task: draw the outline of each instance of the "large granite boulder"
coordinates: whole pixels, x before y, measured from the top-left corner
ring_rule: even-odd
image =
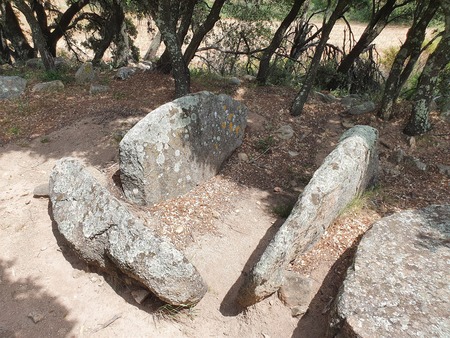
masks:
[[[11,99],[16,98],[22,95],[25,90],[27,82],[26,80],[18,76],[0,76],[0,99]]]
[[[238,296],[239,303],[244,306],[250,306],[277,291],[283,283],[285,270],[295,256],[306,252],[314,245],[339,213],[350,202],[376,181],[378,167],[377,148],[378,133],[376,129],[366,126],[356,126],[344,133],[338,145],[326,158],[321,166],[315,173],[294,207],[290,215],[271,241],[259,260],[254,266],[244,281]]]
[[[206,287],[201,277],[194,266],[170,243],[158,237],[138,219],[133,216],[125,206],[108,192],[80,163],[73,159],[61,159],[55,166],[50,177],[49,187],[53,216],[59,231],[83,260],[107,270],[116,268],[142,283],[158,297],[164,301],[174,305],[191,305],[197,303],[206,292]]]
[[[217,174],[222,164],[241,143],[246,125],[247,111],[243,105],[226,95],[217,95],[207,92],[201,92],[196,94],[188,95],[161,106],[150,113],[133,127],[124,137],[120,143],[120,166],[122,186],[126,197],[137,204],[152,204],[184,194],[203,181],[208,179]]]
[[[450,205],[436,205],[419,210],[404,211],[382,219],[376,223],[363,237],[356,252],[354,264],[349,268],[348,273],[337,299],[334,310],[333,334],[339,333],[341,337],[450,337]]]

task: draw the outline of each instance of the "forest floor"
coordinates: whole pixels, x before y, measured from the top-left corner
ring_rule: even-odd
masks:
[[[204,90],[229,94],[249,107],[249,119],[243,144],[228,160],[219,174],[184,196],[144,209],[133,208],[144,221],[149,213],[158,224],[147,224],[178,246],[196,266],[208,285],[208,292],[195,308],[183,311],[164,306],[151,296],[141,305],[133,299],[134,287],[98,273],[80,261],[59,241],[60,236],[51,221],[48,199],[33,197],[33,188],[48,181],[49,174],[56,160],[69,155],[100,171],[111,192],[121,197],[112,177],[118,168],[118,143],[125,132],[144,116],[160,105],[173,99],[173,83],[170,77],[150,72],[140,72],[125,81],[114,80],[109,72],[101,75],[111,90],[97,95],[89,95],[87,85],[70,84],[60,93],[39,94],[28,91],[20,99],[2,102],[0,120],[0,337],[316,337],[324,337],[327,330],[329,304],[335,297],[360,237],[375,220],[400,210],[450,203],[450,179],[439,172],[437,164],[450,165],[450,143],[449,124],[433,111],[431,118],[434,128],[429,134],[410,139],[401,132],[407,117],[407,105],[400,105],[392,121],[385,122],[372,115],[348,116],[339,101],[328,105],[312,96],[300,117],[289,116],[289,106],[296,93],[292,88],[270,86],[259,87],[247,82],[232,86],[228,81],[206,77],[193,79],[193,92]],[[332,224],[318,244],[310,252],[292,262],[291,270],[312,277],[316,294],[305,316],[295,318],[275,295],[243,311],[235,305],[234,298],[243,274],[249,270],[315,171],[346,129],[356,124],[371,125],[380,131],[380,171],[378,186],[356,201]],[[391,163],[388,159],[398,149],[421,160],[428,168],[423,172],[411,165]],[[291,125],[295,135],[286,141],[277,137],[277,130],[284,125]],[[238,153],[246,153],[250,161],[239,160]]]

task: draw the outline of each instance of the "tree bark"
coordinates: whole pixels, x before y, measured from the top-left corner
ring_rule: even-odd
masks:
[[[195,55],[195,53],[199,47],[205,36],[215,25],[220,18],[220,13],[222,8],[224,4],[227,0],[215,0],[207,17],[204,22],[200,25],[194,33],[192,38],[190,42],[185,51],[184,56],[186,64],[189,64]]]
[[[54,59],[48,48],[46,38],[42,32],[38,21],[35,17],[31,8],[26,4],[24,0],[13,0],[17,8],[25,17],[31,29],[35,47],[39,52],[41,56],[44,67],[47,71],[54,70],[55,66]]]
[[[291,115],[296,116],[300,115],[307,100],[309,94],[313,86],[316,74],[327,42],[332,29],[336,22],[349,8],[353,0],[339,0],[328,21],[324,21],[320,40],[317,46],[312,60],[300,90],[298,94],[294,100],[290,110]]]
[[[11,55],[15,58],[13,59],[24,61],[36,57],[36,53],[32,46],[28,42],[23,32],[19,22],[15,14],[9,1],[1,1],[1,13],[3,14],[0,20],[1,20],[5,35],[5,38],[9,40],[13,48]]]
[[[270,61],[272,57],[275,52],[279,47],[284,37],[286,31],[297,16],[301,8],[306,0],[295,0],[292,6],[290,11],[281,23],[274,35],[269,45],[262,54],[260,61],[258,70],[257,79],[258,83],[262,84],[266,83],[269,75],[270,65]]]
[[[385,120],[390,119],[393,113],[393,106],[399,95],[402,87],[411,73],[421,53],[421,47],[425,39],[426,33],[426,29],[434,16],[438,8],[433,0],[425,0],[426,4],[422,1],[418,5],[424,9],[415,17],[411,27],[408,31],[406,39],[396,56],[385,84],[385,87],[378,115]]]
[[[342,75],[331,79],[327,86],[327,90],[333,90],[337,88],[341,85],[340,80],[341,76],[346,76],[352,67],[355,61],[375,39],[378,36],[388,23],[389,17],[396,7],[395,5],[397,0],[387,0],[386,2],[377,12],[373,13],[369,22],[358,41],[347,55],[341,61],[337,69],[337,73]]]
[[[11,51],[8,46],[6,40],[3,27],[0,23],[0,65],[7,63],[11,63]]]
[[[437,83],[439,73],[450,61],[450,0],[441,1],[441,3],[445,14],[445,31],[434,52],[430,55],[420,76],[414,100],[413,108],[411,116],[404,130],[407,135],[418,135],[423,134],[430,130],[431,126],[429,120],[429,116],[430,104],[433,99],[433,93]]]
[[[185,95],[190,92],[190,73],[182,53],[181,46],[181,42],[177,33],[177,26],[179,3],[174,0],[160,0],[157,4],[151,3],[152,7],[152,13],[166,47],[172,67],[172,75],[175,81],[175,95],[177,98]]]
[[[105,20],[103,29],[105,33],[99,45],[96,49],[94,57],[92,61],[93,65],[98,65],[102,59],[104,54],[110,45],[112,41],[120,35],[122,26],[124,22],[125,16],[122,5],[120,0],[113,0],[110,9],[106,8],[104,9],[111,12],[111,16]]]
[[[158,50],[161,43],[161,34],[159,30],[158,30],[149,47],[144,57],[144,60],[148,60],[152,61],[156,56]]]

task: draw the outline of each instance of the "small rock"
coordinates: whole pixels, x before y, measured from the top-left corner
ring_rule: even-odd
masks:
[[[179,226],[175,229],[175,233],[180,234],[184,231],[184,230],[183,226]]]
[[[308,311],[309,306],[305,306],[307,305],[303,306],[295,306],[291,308],[291,315],[292,317],[296,317],[300,316],[304,314]]]
[[[412,149],[415,149],[416,147],[416,141],[415,137],[410,137],[408,140],[409,147]]]
[[[109,90],[109,86],[96,84],[91,84],[89,92],[92,96],[94,94],[107,92]]]
[[[142,304],[145,300],[150,294],[149,290],[145,289],[139,289],[131,292],[131,294],[133,298],[138,304]]]
[[[285,282],[279,290],[278,295],[281,301],[287,306],[291,308],[291,313],[293,317],[298,316],[306,313],[310,303],[314,296],[313,287],[313,282],[310,278],[306,277],[294,272],[286,272],[285,278]]]
[[[219,219],[221,215],[220,214],[220,213],[214,210],[212,212],[213,217],[217,219]]]
[[[240,79],[239,79],[236,77],[231,77],[229,80],[230,84],[235,85],[240,85],[241,83]]]
[[[283,125],[275,132],[277,137],[283,140],[287,140],[293,137],[294,133],[294,131],[291,125]]]
[[[418,159],[414,157],[410,156],[405,156],[404,159],[405,165],[406,165],[415,169],[421,170],[422,171],[426,171],[427,169],[427,165]]]
[[[154,69],[155,67],[155,65],[150,61],[145,60],[138,63],[137,68],[138,68],[144,71],[149,71]]]
[[[34,312],[30,312],[27,317],[31,319],[36,324],[44,319],[45,317],[42,313]]]
[[[248,74],[244,75],[243,78],[242,76],[243,80],[250,82],[252,82],[256,81],[256,77]]]
[[[359,115],[372,112],[373,111],[376,109],[375,103],[371,101],[368,101],[361,104],[354,106],[351,107],[347,112],[348,114],[353,115]]]
[[[395,164],[400,164],[404,159],[406,155],[404,151],[401,149],[397,149],[388,157],[388,161]]]
[[[297,157],[300,153],[295,151],[288,151],[289,156],[293,158],[293,157]]]
[[[32,89],[32,92],[53,92],[63,90],[65,87],[62,81],[58,80],[54,80],[56,81],[52,81],[35,84]]]
[[[49,186],[47,182],[36,187],[35,188],[33,191],[33,197],[38,198],[43,197],[48,198],[49,196]]]
[[[341,123],[344,128],[349,129],[354,127],[355,125],[351,122],[347,120],[343,120],[345,121],[341,121],[343,122]]]
[[[249,162],[249,158],[247,154],[245,153],[238,153],[238,159],[243,162]]]
[[[359,95],[352,94],[345,97],[341,98],[340,103],[341,101],[341,104],[348,108],[360,104],[361,100],[361,97],[357,96]]]
[[[284,190],[280,187],[274,187],[273,191],[274,189],[274,192],[278,192],[279,193],[283,191]]]
[[[131,77],[136,72],[136,68],[128,67],[122,67],[118,69],[115,75],[115,78],[121,80],[125,80]]]
[[[321,101],[324,103],[332,103],[336,101],[336,99],[333,95],[329,94],[325,94],[320,92],[315,92],[316,97]]]
[[[437,165],[439,172],[440,173],[446,175],[450,177],[450,166],[441,164],[437,164]]]

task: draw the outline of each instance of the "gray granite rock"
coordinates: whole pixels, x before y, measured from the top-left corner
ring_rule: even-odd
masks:
[[[437,164],[437,165],[439,172],[440,173],[446,175],[450,177],[450,166],[442,164]]]
[[[374,224],[372,228],[364,235],[358,247],[353,266],[349,268],[347,276],[341,289],[333,310],[333,334],[339,333],[341,337],[450,337],[450,205],[437,205],[418,210],[404,211],[382,219]]]
[[[110,90],[109,86],[105,85],[95,84],[91,84],[89,92],[92,96],[93,95],[106,92]]]
[[[125,196],[132,201],[139,204],[151,204],[184,194],[200,183],[216,175],[223,163],[242,142],[246,125],[247,111],[243,105],[226,95],[217,95],[207,92],[188,95],[166,104],[153,111],[135,125],[124,137],[120,143],[120,161],[121,179]]]
[[[293,316],[299,316],[306,313],[309,307],[311,301],[314,297],[313,280],[307,277],[291,271],[285,272],[285,280],[283,284],[278,291],[278,295],[280,299],[284,304],[290,308]]]
[[[321,166],[315,173],[298,200],[291,213],[269,244],[259,260],[254,266],[244,281],[239,292],[238,299],[239,303],[244,306],[249,306],[277,291],[283,283],[285,271],[289,263],[296,255],[304,253],[310,249],[319,239],[338,214],[350,202],[376,181],[378,169],[377,146],[378,134],[377,130],[368,126],[356,126],[344,133],[338,145],[326,158]]]
[[[159,298],[173,305],[191,305],[196,303],[202,298],[206,291],[206,287],[201,277],[194,266],[170,243],[158,237],[138,219],[134,217],[124,205],[114,197],[76,160],[66,158],[57,162],[51,173],[49,185],[53,216],[60,232],[79,256],[88,263],[96,265],[106,270],[119,270],[142,283]]]
[[[0,99],[11,99],[16,98],[22,95],[25,90],[27,82],[26,80],[18,76],[0,76]]]
[[[134,75],[137,69],[133,67],[122,67],[118,69],[115,75],[115,78],[121,80],[125,80],[129,78],[133,75]]]
[[[96,78],[96,73],[92,63],[90,62],[86,62],[81,65],[77,71],[75,75],[75,79],[77,83],[82,84],[89,83],[93,82]]]
[[[349,108],[347,112],[351,115],[359,115],[372,112],[376,109],[376,107],[375,103],[371,101],[368,101],[361,104],[353,106],[350,108]]]
[[[33,189],[33,197],[37,198],[44,197],[49,197],[49,184],[48,183],[42,184],[41,184]]]
[[[55,81],[52,81],[40,83],[35,84],[32,89],[32,92],[50,92],[59,91],[64,89],[64,85],[62,81],[58,80],[53,80]]]

